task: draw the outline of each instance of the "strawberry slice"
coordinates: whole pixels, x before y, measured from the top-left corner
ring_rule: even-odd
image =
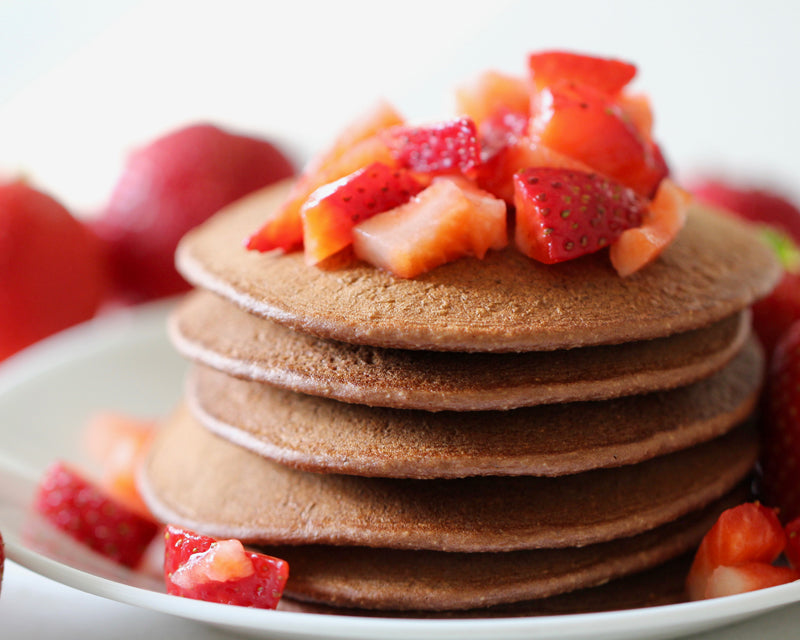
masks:
[[[800,320],[792,324],[778,342],[773,353],[768,374],[766,399],[763,419],[761,423],[762,433],[762,456],[761,463],[763,476],[762,489],[765,502],[779,507],[782,518],[786,521],[800,517],[800,443]]]
[[[610,258],[613,266],[621,277],[627,277],[654,261],[675,238],[684,226],[691,198],[688,192],[684,191],[667,177],[661,183],[654,199],[647,208],[641,226],[624,231],[610,249]]]
[[[784,530],[786,534],[786,542],[785,555],[791,566],[796,569],[800,570],[800,518],[795,518],[785,525]]]
[[[646,202],[632,190],[597,174],[560,169],[536,168],[522,171],[515,175],[516,245],[523,253],[543,263],[550,264],[572,259],[597,251],[608,246],[625,230],[641,224]]]
[[[172,525],[167,525],[165,533],[165,553],[164,572],[167,592],[173,595],[212,602],[257,608],[274,609],[280,600],[288,577],[289,567],[283,560],[255,552],[246,551],[239,540],[218,540]]]
[[[605,94],[590,86],[561,81],[542,89],[538,95],[535,113],[531,120],[530,135],[547,147],[581,162],[595,170],[632,188],[645,197],[651,197],[661,181],[668,173],[668,168],[657,146],[643,137],[618,104]]]
[[[533,81],[538,90],[562,80],[567,80],[587,85],[612,96],[622,90],[633,78],[637,71],[634,65],[622,61],[559,51],[549,51],[529,55],[529,67]]]
[[[406,171],[392,168],[382,163],[373,163],[368,166],[328,185],[321,187],[312,194],[301,210],[306,261],[312,266],[350,245],[353,238],[352,230],[355,225],[377,214],[396,207],[406,202],[423,188],[423,184]]]
[[[372,162],[394,163],[385,143],[375,136],[385,129],[403,124],[404,120],[392,106],[385,102],[380,102],[367,113],[355,120],[340,134],[329,149],[313,159],[293,186],[287,199],[270,217],[257,232],[244,241],[248,249],[264,252],[277,249],[287,252],[303,247],[303,228],[301,216],[301,208],[311,194],[321,186],[333,182],[366,166]]]
[[[531,89],[529,81],[525,78],[513,76],[490,70],[483,73],[470,83],[457,88],[455,94],[457,112],[472,119],[478,128],[486,121],[504,112],[520,113],[527,119],[530,109],[530,97]]]
[[[383,132],[381,138],[389,148],[392,155],[400,166],[416,172],[431,174],[448,174],[457,173],[468,174],[480,164],[480,151],[475,123],[469,117],[462,117],[457,119],[420,127],[402,126],[394,127]]]
[[[704,537],[696,554],[687,579],[687,591],[692,600],[705,598],[712,573],[719,567],[734,567],[751,562],[769,565],[782,553],[786,545],[786,535],[774,510],[757,503],[746,503],[723,512],[715,524]]]
[[[748,562],[735,566],[719,566],[711,574],[707,583],[704,598],[714,598],[738,594],[776,586],[800,579],[800,572],[790,567],[776,566],[761,562]]]
[[[57,462],[46,471],[39,485],[34,505],[36,510],[57,527],[84,545],[125,566],[134,567],[139,564],[148,546],[158,532],[161,526],[151,519],[140,514],[114,499],[62,462]]]
[[[506,206],[504,202],[479,189],[466,179],[457,177],[439,177],[432,184],[404,205],[373,217],[355,227],[353,246],[356,256],[377,267],[383,268],[400,277],[410,278],[443,264],[464,256],[483,258],[489,249],[501,249],[507,245]]]

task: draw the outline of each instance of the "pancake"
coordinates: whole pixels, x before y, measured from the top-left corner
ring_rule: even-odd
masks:
[[[755,431],[746,425],[710,442],[638,464],[555,478],[519,477],[487,477],[441,480],[408,480],[307,473],[276,464],[209,433],[182,406],[162,428],[151,447],[139,485],[149,508],[159,520],[178,524],[218,537],[232,537],[258,544],[327,544],[469,552],[578,546],[634,535],[701,508],[724,494],[750,472],[758,453]]]
[[[375,610],[333,606],[318,602],[302,601],[285,594],[277,609],[284,611],[333,615],[417,618],[492,618],[590,613],[676,604],[686,601],[685,581],[692,559],[690,554],[685,554],[650,569],[611,580],[599,586],[583,588],[549,597],[495,605],[481,608],[456,610]]]
[[[284,182],[244,198],[182,238],[175,257],[180,272],[192,283],[220,294],[251,312],[313,335],[351,343],[405,349],[475,351],[538,351],[651,339],[698,329],[733,315],[770,291],[780,277],[780,268],[770,249],[756,240],[751,228],[731,218],[697,206],[690,210],[685,228],[654,263],[626,279],[618,276],[611,266],[606,251],[556,265],[542,265],[511,249],[489,253],[484,260],[463,259],[440,267],[414,279],[402,279],[360,263],[329,270],[306,266],[303,253],[261,253],[244,249],[242,241],[258,229],[286,196],[291,182]]]
[[[188,297],[172,314],[169,331],[174,345],[185,356],[235,376],[266,382],[286,389],[347,402],[408,409],[472,411],[497,410],[548,403],[603,399],[675,387],[697,381],[724,366],[742,346],[749,332],[749,312],[740,312],[707,327],[663,338],[618,345],[532,353],[468,353],[412,351],[361,346],[312,337],[256,317],[213,295],[202,291]]]
[[[604,583],[609,580],[648,569],[681,555],[694,548],[722,510],[744,500],[745,492],[738,489],[731,495],[683,518],[633,537],[579,548],[515,551],[503,553],[451,553],[323,546],[269,547],[264,551],[288,561],[291,568],[286,594],[296,599],[341,607],[393,610],[446,610],[480,608],[547,597]]]
[[[598,468],[630,464],[689,447],[723,434],[746,419],[756,404],[763,368],[763,355],[753,338],[728,367],[707,379],[675,390],[608,401],[548,405],[503,412],[430,412],[371,408],[284,391],[265,384],[237,379],[199,365],[188,376],[186,398],[195,418],[218,435],[274,461],[308,471],[384,477],[428,478],[479,475],[564,475]]]

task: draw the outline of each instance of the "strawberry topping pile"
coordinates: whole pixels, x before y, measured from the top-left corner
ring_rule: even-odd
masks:
[[[527,74],[517,77],[490,71],[456,91],[458,118],[420,126],[410,126],[394,108],[384,102],[348,127],[328,150],[314,159],[295,183],[287,199],[245,243],[249,249],[260,251],[304,249],[307,264],[318,265],[335,255],[353,256],[401,277],[412,277],[463,256],[483,257],[488,249],[502,249],[510,242],[529,257],[551,265],[611,247],[613,265],[622,276],[630,275],[652,262],[675,237],[684,223],[689,196],[668,178],[669,171],[659,147],[652,139],[652,113],[646,97],[625,93],[637,70],[627,62],[562,52],[547,52],[529,55]]]

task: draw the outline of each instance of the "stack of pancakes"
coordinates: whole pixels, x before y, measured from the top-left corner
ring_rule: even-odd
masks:
[[[746,485],[757,456],[757,439],[748,419],[756,403],[763,367],[762,354],[751,334],[748,306],[771,289],[780,272],[771,255],[740,222],[695,208],[679,237],[654,264],[625,280],[615,274],[604,252],[554,266],[540,265],[511,249],[492,253],[484,260],[463,259],[407,281],[356,262],[320,268],[305,266],[303,255],[247,252],[242,243],[286,196],[285,183],[244,199],[185,237],[176,257],[181,272],[199,288],[181,303],[169,322],[175,347],[195,363],[187,382],[185,400],[156,439],[141,479],[143,495],[157,517],[216,537],[236,537],[290,561],[287,596],[299,609],[399,615],[505,615],[642,605],[679,599],[685,567],[678,558],[691,551],[722,509],[747,499]]]

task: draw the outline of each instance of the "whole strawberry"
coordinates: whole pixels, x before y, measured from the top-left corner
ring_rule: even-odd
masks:
[[[106,292],[107,272],[100,242],[85,225],[54,199],[23,181],[0,184],[0,360],[41,339],[77,323],[90,319],[96,312]]]
[[[117,288],[121,297],[134,301],[156,298],[184,291],[190,288],[173,267],[173,255],[179,239],[188,231],[228,204],[255,190],[294,174],[293,166],[281,151],[268,141],[234,134],[208,124],[200,124],[181,129],[164,136],[131,154],[107,205],[96,224],[97,233],[109,242],[109,259],[112,264]]]
[[[773,353],[768,376],[765,408],[762,427],[763,447],[762,458],[764,503],[778,507],[782,520],[787,521],[800,516],[800,321],[794,323],[778,342]]]

